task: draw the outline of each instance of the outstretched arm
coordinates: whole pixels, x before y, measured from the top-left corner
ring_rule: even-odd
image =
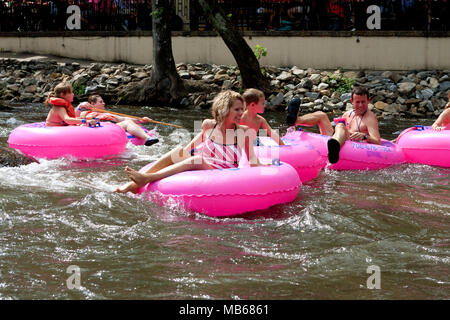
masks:
[[[281,139],[280,137],[275,130],[273,130],[265,119],[262,119],[261,127],[267,132],[268,136],[272,138],[278,145],[284,145],[284,143]]]
[[[446,125],[450,123],[450,108],[448,108],[444,110],[432,125],[432,129],[436,130],[437,131],[443,130]]]

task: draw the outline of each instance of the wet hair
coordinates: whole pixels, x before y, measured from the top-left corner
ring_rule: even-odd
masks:
[[[47,106],[49,106],[49,99],[53,97],[59,97],[66,94],[71,93],[73,92],[71,84],[67,82],[62,82],[55,86],[53,92],[49,93],[48,97],[47,98],[44,103]]]
[[[367,88],[363,86],[355,86],[353,89],[351,97],[352,97],[352,99],[355,94],[359,96],[361,96],[366,95],[368,99],[370,98],[369,93]]]
[[[212,106],[212,115],[218,124],[222,124],[229,113],[231,106],[238,100],[244,103],[243,97],[237,92],[230,90],[226,90],[228,91],[223,91],[218,94],[214,99]]]
[[[244,100],[246,105],[250,104],[251,103],[258,103],[260,99],[265,97],[265,96],[263,92],[259,90],[254,88],[250,88],[245,91],[242,96]]]
[[[89,95],[88,102],[91,104],[95,104],[100,97],[100,95],[91,95],[90,97]]]

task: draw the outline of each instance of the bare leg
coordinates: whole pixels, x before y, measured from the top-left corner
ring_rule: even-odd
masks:
[[[321,134],[331,136],[333,135],[334,131],[330,121],[328,118],[327,114],[321,111],[317,111],[317,112],[306,114],[297,118],[295,125],[310,126],[318,125]]]
[[[338,123],[335,128],[335,132],[333,136],[332,137],[338,141],[341,146],[344,144],[347,139],[347,129],[344,124],[340,123]]]
[[[328,159],[330,163],[334,163],[338,162],[340,150],[343,144],[345,143],[347,135],[347,130],[344,124],[340,123],[338,123],[335,128],[335,132],[333,136],[329,139],[327,143],[328,151]]]
[[[137,124],[134,121],[130,120],[125,120],[117,123],[120,127],[136,137],[143,139],[147,139],[151,137]]]
[[[140,173],[137,171],[126,167],[125,171],[132,181],[134,181],[138,187],[141,187],[148,183],[168,177],[181,172],[195,170],[209,170],[213,169],[209,164],[205,162],[201,156],[194,156],[169,166],[156,172],[150,173]]]
[[[289,126],[298,125],[312,127],[310,126],[318,125],[321,134],[331,136],[333,135],[334,131],[326,113],[319,111],[312,113],[306,114],[302,116],[297,116],[300,108],[301,103],[301,99],[298,97],[294,97],[288,104],[286,122]]]
[[[154,173],[159,171],[176,163],[184,160],[190,158],[190,154],[187,149],[188,147],[183,148],[181,147],[177,147],[164,155],[153,164],[145,173]],[[123,193],[131,192],[136,193],[140,187],[134,182],[132,181],[127,183],[116,188],[114,192]]]

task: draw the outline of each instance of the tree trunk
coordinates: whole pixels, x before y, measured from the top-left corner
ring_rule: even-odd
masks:
[[[153,39],[153,64],[151,80],[151,95],[163,102],[167,102],[172,103],[179,100],[184,94],[184,85],[176,69],[172,51],[170,20],[173,15],[174,4],[174,0],[153,0],[152,5],[153,17],[152,21]]]
[[[180,101],[186,94],[186,88],[176,69],[172,51],[170,20],[173,15],[174,4],[174,0],[154,0],[152,3],[152,27],[153,49],[152,72],[150,77],[141,81],[138,86],[134,85],[127,86],[123,91],[118,94],[122,97],[119,99],[127,103],[144,104],[179,106]]]
[[[254,53],[245,40],[229,19],[226,18],[223,10],[218,5],[216,0],[199,0],[199,3],[204,12],[231,52],[240,70],[243,88],[256,88],[268,93],[273,91],[267,78],[265,78],[261,71],[259,63]]]

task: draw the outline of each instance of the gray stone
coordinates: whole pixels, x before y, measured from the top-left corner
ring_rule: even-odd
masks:
[[[431,75],[432,74],[428,71],[421,71],[423,72],[418,72],[416,75],[416,77],[420,79],[424,79]]]
[[[30,93],[32,94],[36,92],[37,90],[37,89],[36,85],[30,85],[24,88],[24,90],[25,93]]]
[[[222,88],[222,90],[227,90],[231,89],[233,85],[232,81],[228,80],[224,80],[226,81],[223,81]]]
[[[295,66],[291,69],[291,73],[296,76],[300,78],[304,78],[306,76],[306,72],[302,69],[299,69],[299,68]]]
[[[89,70],[90,69],[93,71],[100,71],[103,67],[103,65],[99,63],[93,63],[89,66]]]
[[[312,89],[313,85],[313,83],[310,79],[304,78],[306,79],[302,79],[299,85],[299,86],[303,88]]]
[[[321,93],[315,92],[307,92],[305,95],[305,96],[310,98],[314,100],[319,98],[320,94]]]
[[[323,90],[328,88],[329,86],[327,83],[323,83],[323,82],[318,85],[318,90]]]
[[[303,109],[306,108],[310,108],[314,107],[314,103],[313,102],[310,102],[306,103],[301,104],[301,106],[299,106]]]
[[[353,94],[349,93],[345,93],[341,95],[341,98],[340,96],[341,102],[343,102],[350,101],[351,99],[351,95]]]
[[[32,78],[24,78],[22,81],[22,85],[26,87],[31,85],[36,84],[36,80]]]
[[[359,77],[358,74],[358,72],[352,71],[346,71],[348,72],[344,72],[343,76],[346,78],[348,78],[355,79]]]
[[[81,73],[72,78],[71,83],[71,84],[73,87],[77,87],[83,85],[88,82],[89,78],[89,76],[85,73]]]
[[[276,87],[280,85],[280,80],[271,80],[270,82],[271,86],[275,86]]]
[[[280,92],[281,93],[279,93],[270,100],[270,104],[274,106],[276,106],[282,104],[284,100],[284,94]]]
[[[286,86],[285,84],[285,89],[289,90],[290,91],[294,90],[296,87],[295,85],[291,84],[287,84]]]
[[[9,84],[11,85],[7,85],[6,88],[7,89],[13,92],[17,92],[21,89],[20,88],[17,84]]]
[[[423,98],[427,100],[431,98],[433,96],[434,92],[433,90],[429,89],[425,89],[420,92]]]
[[[450,89],[450,81],[447,81],[440,83],[439,90],[442,91],[448,91],[446,90]]]
[[[230,76],[225,72],[226,73],[217,73],[214,75],[214,79],[215,81],[219,81],[230,80]]]
[[[202,80],[209,81],[215,80],[214,79],[214,75],[210,74],[208,74],[202,77]]]
[[[319,74],[312,74],[309,79],[311,80],[314,85],[318,85],[320,83],[321,79],[321,75]]]
[[[191,77],[189,72],[183,71],[179,73],[180,78],[183,79],[190,79],[190,77]]]
[[[412,82],[403,82],[399,84],[398,85],[398,91],[402,94],[408,94],[414,90],[416,86],[416,84]]]
[[[24,92],[22,95],[21,93],[20,100],[24,101],[28,101],[33,99],[34,97],[35,99],[35,95],[32,93]]]
[[[289,72],[287,72],[283,71],[280,75],[276,77],[277,80],[284,81],[290,81],[295,77]]]
[[[429,80],[429,84],[431,88],[435,89],[439,87],[439,82],[436,78],[432,77]]]
[[[130,76],[134,77],[132,78],[143,79],[149,76],[148,73],[144,72],[137,72],[135,73],[134,73]]]
[[[112,86],[117,86],[119,83],[120,82],[116,79],[110,79],[106,81],[106,84]]]

